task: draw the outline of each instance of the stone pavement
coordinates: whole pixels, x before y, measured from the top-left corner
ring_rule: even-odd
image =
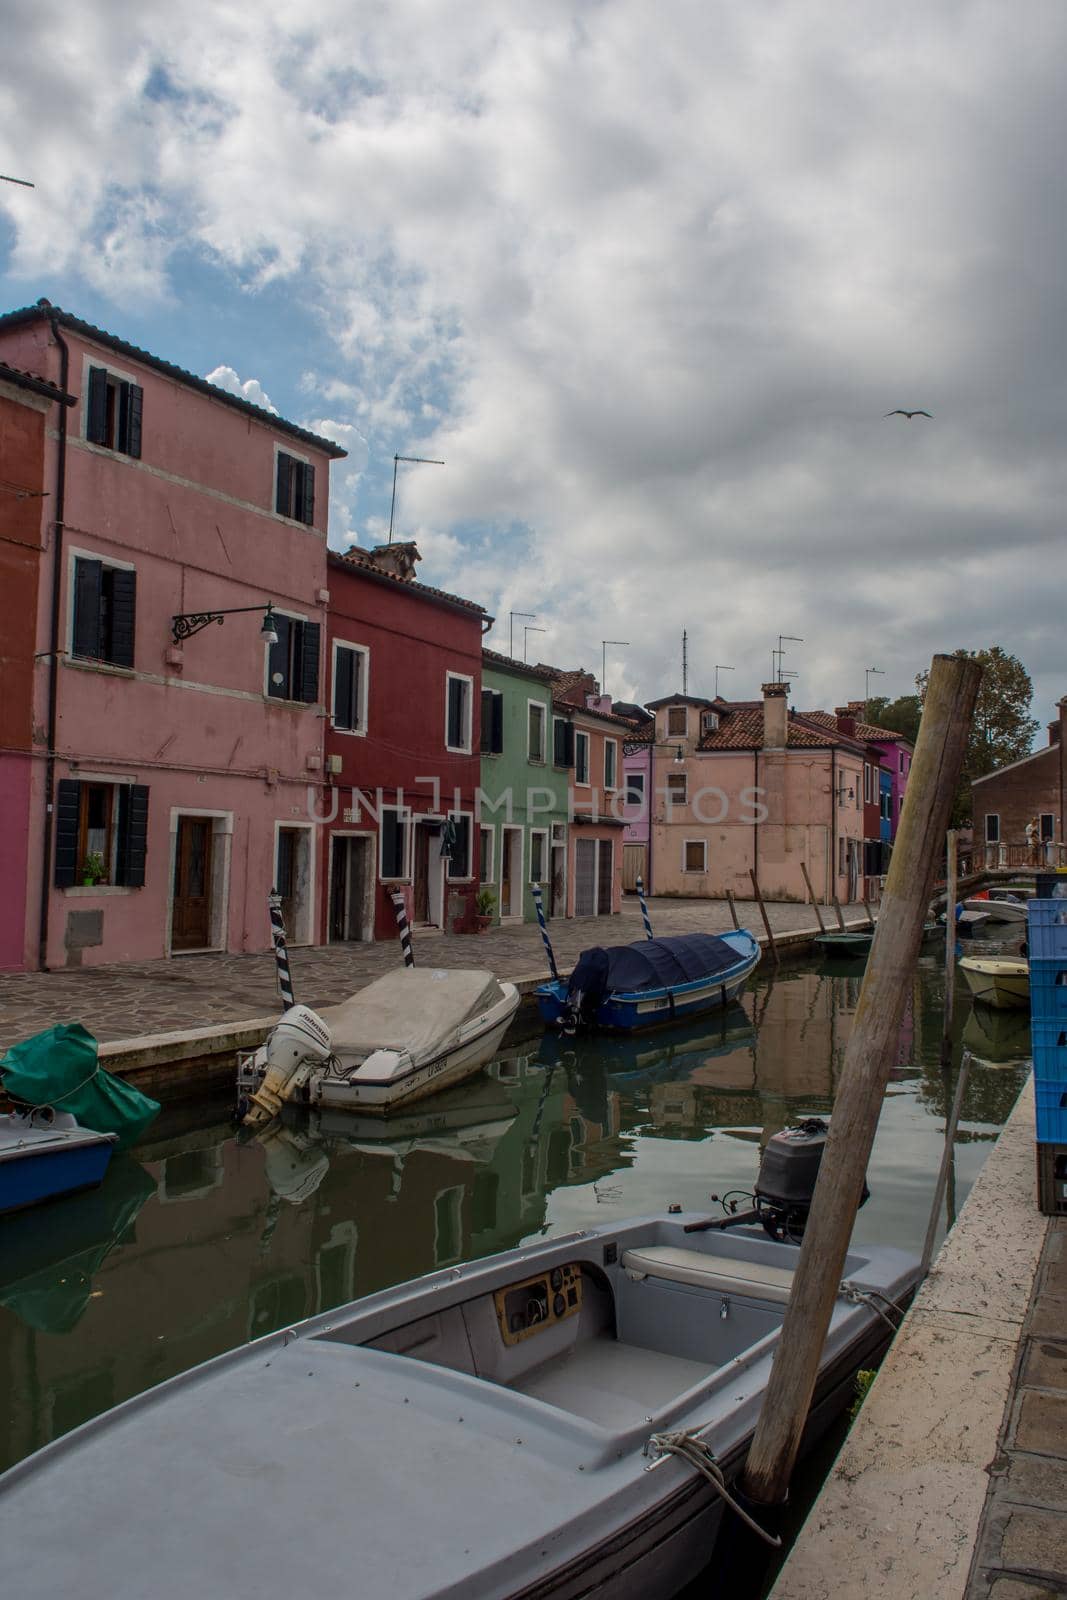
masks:
[[[268,953],[252,955],[190,955],[161,960],[40,973],[0,975],[0,1048],[58,1022],[80,1021],[102,1042],[226,1023],[276,1012],[278,1001],[274,959]],[[417,962],[464,968],[484,967],[509,980],[549,976],[537,923],[495,927],[479,937],[415,931],[414,942]],[[392,941],[291,948],[290,957],[296,998],[314,1007],[335,1003],[398,964],[398,944]],[[637,899],[626,896],[620,916],[556,921],[551,930],[559,968],[568,971],[583,948],[596,944],[623,943],[643,936]],[[732,926],[728,906],[724,901],[653,899],[649,903],[653,928],[660,935],[724,931]],[[768,914],[776,934],[816,928],[814,912],[802,904],[768,905]],[[763,928],[755,902],[736,902],[741,925],[762,936]],[[866,913],[855,906],[845,913],[847,922],[863,922]],[[834,913],[822,910],[828,925]]]

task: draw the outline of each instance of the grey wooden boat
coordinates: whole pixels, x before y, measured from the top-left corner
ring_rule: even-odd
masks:
[[[571,1600],[602,1593],[621,1600],[675,1595],[708,1560],[724,1502],[695,1466],[663,1448],[662,1434],[692,1429],[731,1481],[741,1469],[764,1394],[799,1251],[755,1228],[686,1232],[696,1216],[664,1214],[567,1234],[379,1292],[205,1363],[60,1438],[0,1478],[0,1543],[6,1587],[21,1600],[188,1600],[189,1595],[258,1600],[354,1595],[402,1600]],[[916,1283],[916,1262],[896,1249],[863,1246],[852,1250],[827,1337],[809,1430],[813,1435],[847,1404],[856,1367],[869,1364],[889,1337],[886,1323],[859,1291],[902,1301]]]

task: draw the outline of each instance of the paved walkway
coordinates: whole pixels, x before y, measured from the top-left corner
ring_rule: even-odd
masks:
[[[30,974],[0,975],[0,1048],[58,1022],[82,1021],[101,1042],[207,1026],[270,1014],[278,1006],[274,956],[266,955],[203,955]],[[481,937],[415,932],[416,959],[421,963],[464,968],[483,967],[510,979],[549,975],[537,924],[494,927]],[[291,949],[291,962],[296,998],[315,1007],[334,1003],[398,964],[398,943],[391,941]],[[553,922],[552,935],[559,968],[569,970],[583,948],[596,944],[623,943],[643,936],[637,899],[625,897],[621,916]],[[699,931],[718,932],[732,927],[726,902],[655,899],[649,902],[654,930],[661,935]],[[776,934],[815,928],[815,916],[810,906],[777,903],[767,911]],[[740,924],[762,935],[762,925],[755,902],[736,902]],[[863,921],[866,913],[855,907],[845,914],[848,921]]]

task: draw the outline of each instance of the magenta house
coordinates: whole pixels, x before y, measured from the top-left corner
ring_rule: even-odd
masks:
[[[312,942],[316,931],[316,825],[309,801],[321,784],[328,472],[340,448],[43,301],[0,317],[0,360],[52,383],[75,403],[52,408],[45,432],[33,666],[25,686],[33,707],[26,895],[0,898],[1,944],[27,969],[144,959],[197,951],[249,951],[269,947],[268,891],[278,885],[293,942]]]

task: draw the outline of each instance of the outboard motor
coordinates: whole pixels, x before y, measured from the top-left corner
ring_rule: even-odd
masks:
[[[610,966],[610,960],[606,950],[601,947],[593,947],[582,954],[572,974],[559,1024],[563,1034],[573,1035],[590,1025],[607,991]]]
[[[799,1242],[804,1233],[828,1132],[828,1125],[822,1118],[812,1117],[796,1126],[779,1131],[769,1139],[763,1154],[754,1193],[756,1209],[765,1230],[775,1239]],[[864,1181],[860,1205],[869,1198],[869,1189]]]
[[[246,1126],[261,1126],[279,1115],[282,1104],[296,1097],[316,1067],[324,1065],[331,1057],[332,1039],[328,1027],[316,1013],[304,1006],[294,1006],[287,1010],[268,1036],[265,1046],[266,1071],[262,1084],[251,1096],[252,1103],[244,1119]]]

